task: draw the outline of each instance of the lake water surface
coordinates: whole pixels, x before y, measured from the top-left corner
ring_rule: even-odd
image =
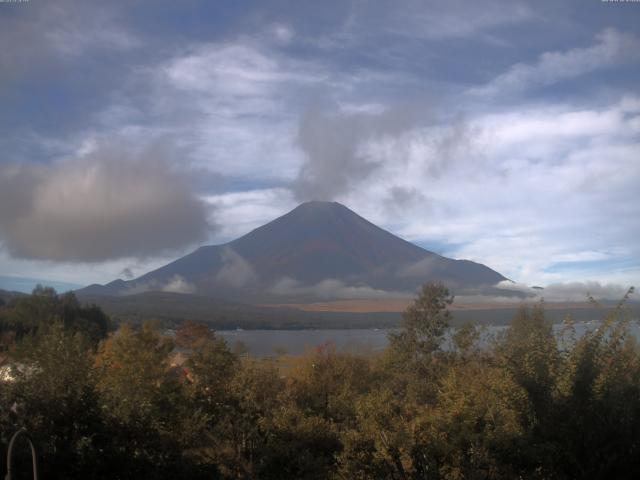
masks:
[[[247,348],[250,355],[258,357],[266,357],[281,354],[299,355],[310,349],[327,344],[333,344],[338,351],[357,353],[373,352],[383,350],[388,344],[388,332],[399,331],[395,329],[367,329],[335,330],[328,329],[324,330],[224,330],[216,332],[223,337],[231,347],[237,342],[242,342]],[[481,344],[486,344],[497,334],[507,328],[502,326],[489,326],[484,329],[481,339]],[[596,329],[600,323],[595,321],[575,323],[576,336],[582,336],[586,331]],[[640,340],[640,325],[633,321],[630,327],[631,333]],[[560,332],[562,325],[554,325],[555,330]]]

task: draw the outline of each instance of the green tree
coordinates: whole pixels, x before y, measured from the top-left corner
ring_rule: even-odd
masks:
[[[429,357],[440,348],[443,339],[452,317],[451,313],[448,308],[453,302],[453,298],[444,284],[437,282],[425,284],[413,304],[408,307],[403,314],[403,330],[399,334],[390,334],[391,347],[400,357],[404,357],[409,362],[420,362]]]
[[[448,308],[454,300],[443,283],[435,282],[424,285],[419,296],[403,313],[403,329],[398,333],[389,334],[390,346],[382,357],[380,367],[383,373],[386,387],[390,388],[405,399],[407,403],[415,403],[420,404],[434,401],[437,390],[438,379],[446,367],[446,354],[440,349],[452,316]]]
[[[563,354],[563,365],[558,377],[558,392],[553,421],[554,428],[541,431],[540,436],[557,445],[553,459],[557,469],[567,476],[578,478],[633,478],[640,475],[640,459],[637,452],[640,447],[640,352],[636,338],[629,333],[630,316],[624,305],[634,290],[630,289],[618,306],[609,312],[599,326],[576,340]]]
[[[279,405],[279,399],[285,383],[274,366],[264,362],[246,361],[237,372],[229,386],[230,402],[225,420],[217,425],[216,433],[212,438],[214,451],[224,473],[231,478],[245,478],[249,479],[260,478],[264,472],[263,468],[269,455],[269,442],[272,431],[270,423]]]
[[[80,304],[72,291],[59,296],[53,288],[38,285],[33,291],[32,295],[14,298],[3,308],[3,312],[0,316],[0,332],[12,332],[13,338],[17,341],[26,336],[36,334],[39,328],[48,326],[57,322],[62,323],[65,329],[74,332],[80,332],[91,340],[94,346],[102,339],[105,338],[110,328],[110,322],[108,316],[98,307],[94,305],[86,306]]]
[[[469,357],[473,353],[481,334],[481,330],[477,326],[470,322],[468,322],[455,329],[455,331],[452,336],[453,345],[457,353],[461,356],[463,360]]]
[[[173,348],[172,340],[160,335],[152,325],[147,323],[137,330],[125,325],[101,345],[95,364],[96,385],[104,418],[107,425],[109,438],[105,440],[104,468],[116,476],[135,477],[163,473],[163,478],[179,472],[182,459],[181,445],[176,430],[180,422],[179,407],[183,399],[179,382],[169,374],[169,354]],[[117,467],[124,469],[118,473]]]
[[[168,356],[174,346],[169,338],[163,337],[149,324],[144,324],[138,331],[127,325],[121,327],[117,334],[113,335],[101,345],[96,361],[98,384],[98,388],[106,410],[109,414],[120,421],[125,422],[143,418],[153,418],[161,412],[163,401],[161,395],[167,384]]]
[[[503,341],[498,348],[497,352],[506,369],[510,372],[516,382],[526,391],[530,401],[531,410],[527,421],[537,424],[543,420],[551,405],[557,375],[561,360],[556,338],[554,334],[552,322],[545,318],[543,305],[539,304],[530,309],[524,306],[520,308],[507,331]],[[549,426],[541,425],[544,429]]]
[[[361,356],[337,353],[333,345],[328,345],[309,352],[299,360],[298,364],[290,376],[288,388],[293,400],[299,408],[308,413],[337,423],[352,422],[356,416],[355,408],[357,398],[368,391],[375,384],[369,361]]]
[[[103,429],[97,398],[91,377],[92,361],[91,341],[79,332],[71,333],[59,322],[41,327],[35,336],[26,338],[19,348],[18,357],[20,367],[16,371],[17,379],[15,383],[2,386],[7,395],[0,400],[3,404],[0,409],[11,412],[2,430],[12,434],[20,427],[25,427],[38,443],[43,476],[47,478],[78,478],[93,470],[95,458],[99,456],[99,447],[94,440]]]
[[[189,358],[181,368],[186,376],[183,386],[185,399],[181,406],[181,420],[180,431],[181,441],[189,457],[193,458],[196,463],[203,465],[215,464],[219,459],[216,449],[220,443],[216,439],[228,425],[229,418],[233,416],[231,409],[232,398],[230,392],[230,385],[240,366],[238,358],[229,350],[224,339],[207,334],[207,340],[198,335],[197,345]]]

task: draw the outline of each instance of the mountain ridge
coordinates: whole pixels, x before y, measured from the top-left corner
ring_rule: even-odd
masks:
[[[488,288],[507,278],[484,265],[467,260],[454,260],[429,251],[407,241],[375,225],[340,203],[334,202],[311,201],[303,203],[287,213],[225,244],[201,246],[192,252],[144,275],[129,281],[119,279],[104,285],[92,285],[78,291],[79,294],[104,295],[123,295],[145,291],[166,291],[261,301],[313,298],[349,298],[349,295],[369,296],[412,294],[423,282],[439,279],[455,290],[471,291],[481,288]]]

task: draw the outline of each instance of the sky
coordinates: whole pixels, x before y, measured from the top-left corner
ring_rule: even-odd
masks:
[[[137,277],[202,245],[227,242],[311,199],[338,201],[385,229],[438,254],[482,262],[521,285],[590,285],[619,294],[621,287],[640,284],[640,3],[601,1],[299,1],[184,1],[43,2],[0,2],[0,239],[0,288],[12,279],[46,279],[62,285],[84,285]]]

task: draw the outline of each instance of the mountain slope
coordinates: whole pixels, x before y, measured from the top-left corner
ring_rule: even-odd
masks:
[[[287,214],[227,244],[214,246],[205,246],[165,266],[130,281],[117,280],[104,286],[94,285],[81,290],[80,294],[115,295],[161,290],[229,298],[265,300],[290,298],[342,298],[372,296],[410,294],[425,281],[440,280],[459,290],[469,290],[493,285],[506,278],[484,265],[464,260],[452,260],[416,246],[378,227],[339,203],[314,201],[302,204]]]

